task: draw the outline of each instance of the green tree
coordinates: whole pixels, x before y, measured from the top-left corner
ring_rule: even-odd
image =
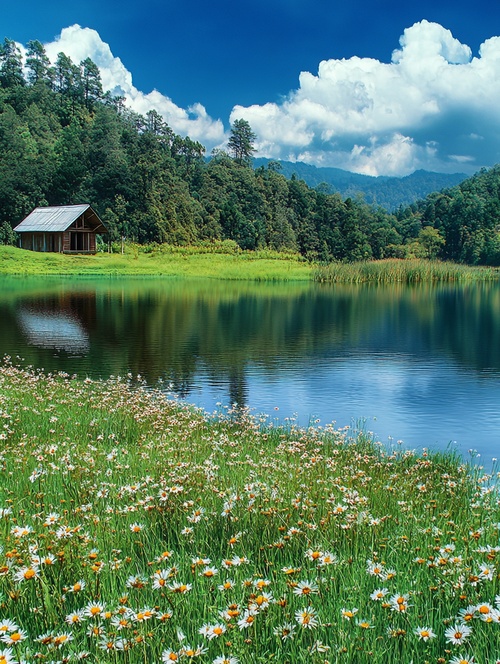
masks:
[[[26,66],[28,71],[27,77],[28,81],[32,86],[42,82],[51,83],[52,75],[49,58],[46,54],[44,46],[37,40],[28,41],[27,48]]]
[[[445,244],[445,239],[438,230],[430,226],[426,226],[419,232],[418,241],[424,248],[426,253],[426,257],[432,259],[436,259],[441,249]]]
[[[81,81],[84,103],[89,110],[93,109],[97,101],[103,97],[103,92],[101,78],[99,69],[95,63],[89,58],[87,58],[80,63],[81,73]]]
[[[360,207],[348,197],[344,203],[344,211],[342,223],[342,231],[344,239],[345,249],[345,259],[350,262],[365,260],[369,260],[372,256],[372,251],[365,231],[364,224],[360,224]]]
[[[15,246],[17,243],[16,233],[13,230],[11,225],[5,220],[0,226],[0,245],[11,245]]]
[[[55,82],[56,90],[63,95],[69,95],[74,89],[80,85],[81,80],[79,68],[74,64],[70,57],[62,52],[60,52],[57,57],[54,71],[55,75]]]
[[[273,249],[278,251],[288,249],[296,250],[296,240],[294,232],[288,219],[292,212],[282,204],[278,204],[273,212],[272,218],[268,221],[266,231],[268,245]]]
[[[23,74],[23,70],[21,53],[15,42],[5,37],[3,44],[0,45],[0,85],[5,88],[9,88],[18,86],[22,86],[26,84]]]
[[[231,135],[228,142],[228,150],[238,164],[242,165],[250,165],[253,153],[255,152],[254,143],[256,136],[247,121],[243,119],[236,119],[231,128]]]
[[[88,159],[87,137],[79,122],[75,119],[61,130],[54,144],[54,151],[53,161],[54,173],[48,196],[51,205],[79,203],[81,188],[89,170]]]
[[[74,64],[70,57],[61,52],[58,55],[54,70],[54,83],[56,90],[59,94],[59,111],[63,125],[68,124],[74,116],[78,114],[78,109],[83,108],[81,105],[83,98],[83,88],[80,68]]]

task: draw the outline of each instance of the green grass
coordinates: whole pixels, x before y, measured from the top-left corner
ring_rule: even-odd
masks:
[[[200,247],[194,248],[185,248],[163,247],[146,254],[137,247],[129,248],[125,254],[99,253],[95,255],[67,255],[32,252],[11,247],[0,246],[0,274],[10,274],[30,276],[41,275],[71,275],[114,276],[118,275],[141,276],[168,276],[270,281],[285,280],[311,280],[311,266],[297,255],[266,251],[256,252],[221,253],[214,251],[210,252]]]
[[[387,450],[360,433],[322,429],[283,428],[236,411],[215,418],[121,378],[96,383],[16,368],[6,362],[0,369],[0,412],[2,427],[0,502],[0,619],[15,622],[2,632],[13,661],[90,661],[158,664],[162,661],[317,663],[449,662],[469,652],[479,664],[489,664],[498,658],[500,585],[498,572],[500,509],[495,478],[451,455]],[[445,630],[466,621],[472,632],[461,646],[450,643]],[[419,628],[431,629],[436,637],[424,642],[415,631]]]
[[[315,281],[325,283],[406,283],[486,280],[499,279],[500,268],[473,267],[451,263],[418,259],[371,261],[355,263],[337,263],[321,266],[310,264],[297,254],[275,252],[267,250],[253,252],[238,250],[232,242],[193,247],[175,247],[168,245],[155,245],[143,247],[127,244],[125,253],[99,253],[93,256],[52,254],[27,251],[12,247],[0,246],[0,274],[22,276],[62,275],[75,276],[160,276],[259,281]]]
[[[313,279],[318,282],[333,283],[404,283],[470,281],[479,280],[498,280],[500,276],[500,268],[466,266],[454,263],[419,259],[387,259],[379,261],[367,261],[348,264],[344,263],[332,263],[328,265],[316,267],[313,273]]]

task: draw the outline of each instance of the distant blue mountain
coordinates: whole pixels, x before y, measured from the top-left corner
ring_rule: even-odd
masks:
[[[391,212],[397,209],[400,205],[406,206],[424,198],[430,193],[455,186],[470,176],[463,173],[445,174],[419,170],[405,177],[369,176],[329,167],[317,167],[299,162],[280,161],[281,168],[279,172],[289,179],[294,175],[297,179],[304,180],[311,188],[317,188],[328,193],[339,193],[344,199],[348,197],[355,198],[361,195],[367,203],[379,206]],[[271,160],[264,158],[254,158],[253,163],[254,169],[262,166],[266,167]]]

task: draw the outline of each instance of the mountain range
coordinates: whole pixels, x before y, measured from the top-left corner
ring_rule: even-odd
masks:
[[[461,173],[448,174],[418,170],[407,176],[402,177],[380,176],[376,177],[355,173],[332,167],[318,167],[299,162],[279,161],[280,167],[279,172],[290,180],[294,175],[297,179],[305,181],[307,185],[315,189],[319,188],[326,193],[338,193],[344,198],[357,198],[362,197],[367,204],[379,206],[390,212],[397,210],[401,206],[406,206],[425,198],[428,194],[455,186],[467,178],[467,174]],[[253,158],[253,168],[266,167],[269,162],[277,162],[264,158]]]

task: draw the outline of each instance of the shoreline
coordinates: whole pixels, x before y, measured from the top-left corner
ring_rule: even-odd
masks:
[[[80,380],[4,364],[0,366],[0,407],[3,423],[0,558],[3,592],[16,600],[4,605],[5,634],[16,641],[16,657],[28,659],[33,651],[78,656],[82,651],[100,662],[102,649],[126,650],[129,664],[195,658],[209,664],[223,657],[242,664],[263,655],[276,663],[315,661],[314,652],[329,652],[328,661],[363,664],[418,660],[448,662],[454,632],[466,633],[467,650],[479,662],[489,662],[499,620],[498,531],[500,527],[500,504],[493,478],[450,453],[387,452],[361,435],[350,441],[342,431],[263,426],[243,413],[212,417],[117,377],[106,381]]]
[[[341,283],[350,284],[377,283],[417,283],[487,281],[500,280],[500,268],[473,266],[419,259],[388,259],[355,263],[334,263],[322,265],[307,262],[297,254],[281,254],[269,251],[224,253],[199,247],[165,247],[150,253],[138,250],[121,254],[100,253],[88,256],[37,253],[11,247],[0,246],[0,275],[20,277],[28,276],[95,277],[153,277],[219,279],[242,281],[310,281],[329,284]]]

